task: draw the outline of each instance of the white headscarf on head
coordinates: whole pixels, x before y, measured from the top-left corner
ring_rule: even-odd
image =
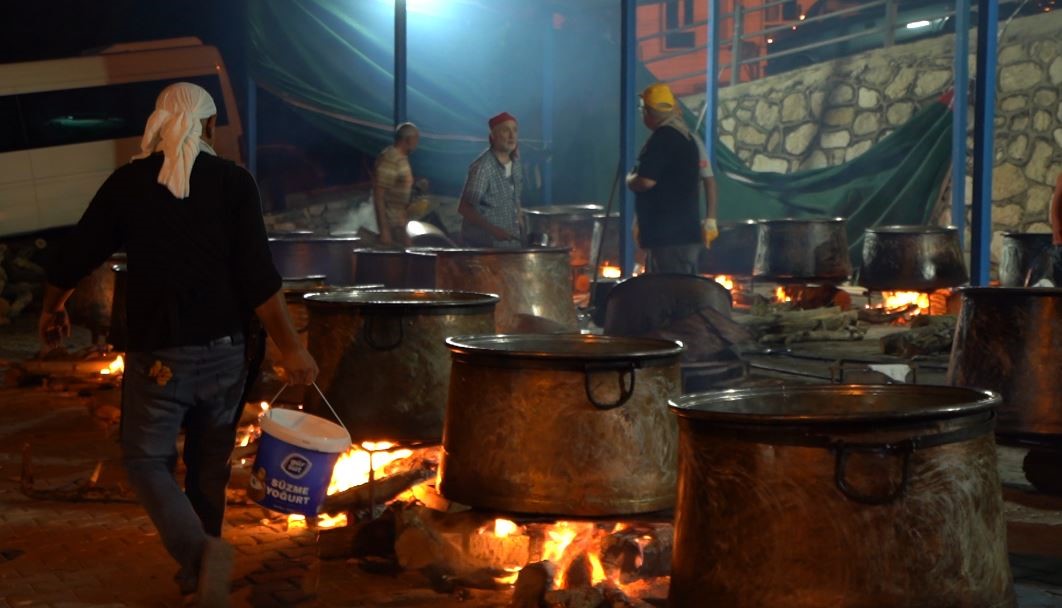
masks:
[[[210,145],[201,139],[202,125],[200,121],[216,114],[216,106],[209,93],[200,86],[185,82],[179,82],[168,86],[159,94],[154,112],[148,118],[141,144],[141,152],[132,159],[144,158],[160,150],[165,155],[157,182],[167,187],[176,198],[183,199],[189,195],[189,181],[194,162],[200,151],[216,155]]]

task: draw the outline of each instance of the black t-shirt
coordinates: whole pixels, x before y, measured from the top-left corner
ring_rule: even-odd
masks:
[[[699,168],[700,158],[696,142],[673,128],[664,126],[655,129],[640,152],[635,170],[638,175],[655,181],[656,185],[651,190],[636,194],[636,209],[639,227],[639,239],[642,247],[649,248],[674,245],[701,243],[699,192],[700,180]]]
[[[120,248],[127,252],[127,316],[130,351],[145,351],[175,346],[196,345],[239,332],[251,312],[281,287],[281,279],[273,265],[267,242],[256,183],[249,173],[232,162],[202,152],[196,158],[190,178],[190,196],[179,200],[157,181],[163,158],[158,153],[118,168],[100,188],[72,233],[45,264],[49,282],[59,287],[71,288]]]

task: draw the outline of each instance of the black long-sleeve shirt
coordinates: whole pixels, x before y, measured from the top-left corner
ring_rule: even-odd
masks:
[[[272,262],[264,227],[257,188],[252,175],[232,162],[201,152],[196,159],[190,177],[190,196],[178,200],[157,179],[163,159],[160,153],[130,163],[117,169],[100,188],[70,236],[45,263],[49,282],[61,288],[72,288],[117,250],[124,248],[127,254],[128,281],[127,302],[129,351],[139,351],[198,344],[239,332],[249,315],[281,287],[281,280]]]

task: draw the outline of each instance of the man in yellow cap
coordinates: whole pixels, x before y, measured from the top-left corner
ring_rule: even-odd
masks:
[[[627,187],[636,193],[637,237],[639,245],[647,251],[646,271],[651,272],[697,274],[697,260],[702,247],[708,246],[718,235],[715,181],[702,143],[687,127],[682,118],[677,101],[667,84],[657,83],[646,88],[640,96],[643,122],[653,132],[639,154],[636,165],[627,176]],[[701,220],[698,190],[703,183],[707,211],[705,219]]]

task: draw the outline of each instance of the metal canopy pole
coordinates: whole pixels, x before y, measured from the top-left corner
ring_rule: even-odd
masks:
[[[982,0],[978,9],[974,136],[973,171],[973,203],[971,223],[971,284],[982,286],[989,284],[991,230],[992,224],[992,176],[994,145],[994,114],[997,77],[997,34],[998,0]]]
[[[715,149],[718,99],[719,47],[719,30],[720,0],[707,0],[708,11],[706,28],[708,33],[706,67],[706,93],[704,114],[705,144],[705,149],[710,166],[714,172],[716,165],[716,154]]]
[[[253,78],[249,75],[246,79],[247,90],[246,109],[245,141],[246,143],[246,166],[251,175],[257,179],[257,145],[258,135],[257,131],[258,123],[257,116],[258,112],[257,107],[257,87]]]
[[[968,103],[968,90],[969,72],[968,65],[969,43],[969,22],[970,0],[955,0],[955,26],[956,30],[953,63],[954,86],[953,107],[953,121],[951,171],[951,224],[956,226],[961,249],[965,234],[966,219],[965,208],[966,142]]]
[[[554,103],[555,96],[554,53],[554,37],[553,14],[548,8],[545,12],[546,24],[546,29],[543,40],[543,75],[542,98],[542,125],[543,157],[541,175],[542,185],[541,194],[542,204],[547,205],[552,204],[552,146]]]
[[[632,276],[634,268],[634,254],[636,245],[633,241],[631,232],[634,216],[634,195],[625,185],[623,181],[628,171],[633,167],[635,159],[634,150],[635,106],[636,92],[635,85],[635,65],[637,44],[636,33],[636,20],[637,0],[621,0],[621,64],[620,87],[620,151],[619,158],[622,201],[620,208],[620,243],[623,274],[628,277]]]
[[[407,0],[395,0],[395,12],[394,23],[395,27],[394,38],[394,94],[393,98],[394,108],[394,122],[396,126],[406,121],[407,112]]]

